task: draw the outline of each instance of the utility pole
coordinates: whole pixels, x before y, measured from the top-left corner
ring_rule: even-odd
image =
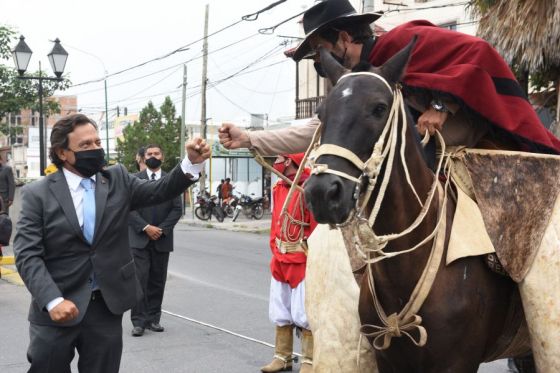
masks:
[[[186,98],[187,76],[187,66],[188,65],[184,64],[184,71],[182,89],[182,116],[180,136],[180,158],[182,162],[185,156],[185,144],[186,110]]]
[[[203,38],[203,56],[202,79],[201,102],[201,137],[205,140],[207,139],[207,135],[206,124],[207,120],[206,115],[206,101],[207,79],[207,70],[208,48],[208,30],[209,8],[209,4],[206,4],[205,11],[204,40]],[[206,173],[204,169],[201,174],[200,183],[200,188],[201,192],[204,192],[206,185],[205,179],[206,177]]]
[[[187,66],[188,65],[184,64],[184,71],[182,87],[182,115],[181,119],[180,140],[180,161],[181,163],[185,156],[185,136],[186,114],[186,97],[187,75]],[[182,214],[184,217],[185,213],[186,204],[185,199],[186,193],[183,193],[182,204]],[[194,208],[193,213],[194,215]]]

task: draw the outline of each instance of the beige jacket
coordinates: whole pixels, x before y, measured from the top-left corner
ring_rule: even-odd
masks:
[[[258,150],[261,155],[268,156],[275,156],[281,154],[287,154],[298,153],[306,151],[312,139],[316,127],[320,122],[318,118],[314,117],[307,123],[303,125],[299,125],[271,131],[257,131],[248,133],[252,148]],[[474,147],[487,131],[487,127],[470,119],[457,105],[447,104],[453,108],[446,121],[443,127],[442,134],[447,146],[457,146],[461,145],[469,147]],[[413,101],[407,100],[407,102],[423,113],[426,109]]]
[[[292,154],[306,151],[310,144],[317,125],[321,122],[315,117],[305,124],[293,126],[277,130],[269,131],[256,131],[248,133],[252,148],[256,149],[261,155],[268,156],[275,156],[281,154]]]

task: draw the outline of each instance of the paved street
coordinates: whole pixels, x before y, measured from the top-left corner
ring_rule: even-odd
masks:
[[[266,234],[243,233],[189,226],[181,223],[176,229],[176,250],[171,256],[162,323],[167,330],[163,333],[148,332],[141,338],[130,337],[131,326],[128,313],[123,319],[124,349],[121,372],[163,372],[169,373],[194,372],[255,372],[272,357],[273,349],[259,342],[274,343],[273,329],[268,320],[267,302],[269,280],[267,238]],[[25,352],[28,343],[26,315],[29,297],[25,288],[0,281],[0,318],[2,322],[0,344],[0,372],[5,373],[24,372],[27,366]],[[487,373],[506,373],[504,361],[483,366],[478,372]],[[265,224],[239,221],[240,225],[247,228],[253,224]],[[226,330],[219,330],[196,322],[203,322]],[[226,331],[237,333],[241,336],[234,336]],[[242,336],[255,339],[248,340]]]

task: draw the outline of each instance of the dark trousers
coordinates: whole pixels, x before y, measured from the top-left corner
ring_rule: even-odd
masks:
[[[145,327],[151,323],[159,323],[161,316],[161,309],[166,281],[169,256],[169,252],[161,252],[157,251],[153,242],[151,242],[144,248],[132,248],[136,270],[144,295],[142,299],[131,309],[131,321],[134,326]]]
[[[28,361],[32,364],[27,373],[71,373],[70,365],[77,349],[79,355],[78,366],[79,373],[117,373],[119,369],[123,345],[122,336],[122,315],[116,315],[110,312],[100,294],[94,293],[81,323],[75,326],[67,327],[59,327],[30,324],[30,343],[27,354]]]

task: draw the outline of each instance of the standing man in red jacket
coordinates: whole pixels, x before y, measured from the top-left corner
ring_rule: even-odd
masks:
[[[276,335],[275,354],[271,363],[260,369],[264,372],[278,372],[292,369],[293,335],[294,326],[301,330],[302,342],[302,358],[300,372],[312,372],[313,338],[309,326],[305,310],[305,273],[307,258],[307,239],[317,224],[305,204],[302,193],[296,190],[288,204],[286,214],[281,213],[291,185],[284,181],[279,181],[273,188],[272,196],[273,206],[270,239],[270,247],[273,255],[270,265],[272,274],[269,305],[269,318],[276,326]],[[305,154],[278,155],[273,167],[291,180],[293,180]],[[300,186],[309,176],[309,172],[305,170],[300,180]]]

